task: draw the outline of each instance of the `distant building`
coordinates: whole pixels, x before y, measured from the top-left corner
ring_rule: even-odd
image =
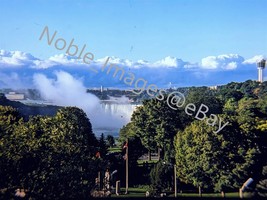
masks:
[[[257,63],[258,71],[258,80],[261,84],[263,81],[263,71],[265,67],[266,63],[266,61],[267,60],[263,59],[261,61]]]
[[[5,94],[5,97],[9,100],[15,101],[20,100],[24,100],[25,98],[24,94],[19,94],[14,92],[10,92],[7,94]]]
[[[209,89],[212,90],[217,90],[218,86],[210,86]]]

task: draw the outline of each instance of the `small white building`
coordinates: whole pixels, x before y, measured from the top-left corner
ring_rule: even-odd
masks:
[[[20,100],[24,100],[25,98],[24,94],[21,94],[13,92],[9,92],[8,94],[5,94],[5,96],[8,100],[15,101]]]

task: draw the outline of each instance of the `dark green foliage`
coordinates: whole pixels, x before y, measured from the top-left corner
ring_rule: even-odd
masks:
[[[216,91],[216,95],[221,99],[224,101],[229,100],[227,99],[233,98],[237,101],[244,97],[253,98],[259,98],[263,96],[266,96],[267,92],[266,85],[267,87],[267,81],[260,83],[256,81],[253,81],[250,80],[240,83],[232,82],[226,85],[220,86],[218,86],[218,90]]]
[[[244,181],[257,173],[257,166],[255,166],[260,156],[259,146],[255,144],[254,134],[250,132],[248,133],[240,128],[240,126],[235,119],[223,116],[219,116],[222,117],[230,123],[225,129],[215,135],[212,127],[204,124],[200,121],[195,121],[182,132],[178,132],[175,142],[176,150],[176,155],[177,173],[182,182],[190,183],[197,187],[198,186],[209,189],[213,188],[216,191],[222,191],[241,187]]]
[[[129,160],[130,166],[134,167],[135,166],[137,165],[137,161],[140,156],[142,156],[145,151],[145,149],[141,142],[141,138],[139,138],[136,134],[135,130],[132,123],[128,123],[127,125],[123,127],[120,131],[119,144],[120,142],[123,151],[122,152],[124,156],[126,152],[125,144],[128,139],[128,145],[127,143],[129,150]]]
[[[120,130],[119,141],[120,145],[122,149],[123,163],[123,174],[121,177],[121,183],[124,184],[125,178],[125,166],[126,146],[127,146],[128,146],[128,150],[129,168],[129,185],[131,186],[136,185],[143,181],[144,177],[142,176],[144,175],[139,173],[140,170],[138,170],[137,161],[145,152],[145,149],[141,142],[141,138],[138,137],[132,123],[130,122]],[[126,144],[126,141],[128,141],[127,145]]]
[[[220,133],[214,134],[214,127],[206,125],[205,121],[196,121],[195,116],[188,117],[182,108],[175,111],[169,108],[166,102],[166,98],[160,102],[156,99],[145,100],[142,106],[137,109],[134,113],[130,125],[137,135],[141,140],[143,145],[150,151],[155,151],[158,146],[164,150],[164,160],[172,161],[172,156],[175,155],[172,144],[176,131],[179,131],[175,143],[180,145],[179,149],[176,148],[176,160],[178,166],[180,166],[180,179],[185,182],[204,188],[211,189],[218,191],[236,189],[249,177],[258,177],[260,168],[266,160],[267,154],[266,142],[267,118],[266,90],[263,86],[267,83],[260,84],[254,81],[247,81],[243,83],[231,83],[214,90],[207,87],[193,87],[185,90],[186,96],[186,104],[193,103],[198,109],[202,103],[209,107],[208,117],[211,113],[219,115],[223,122],[229,121],[229,125]]]
[[[190,88],[188,95],[186,97],[186,104],[191,103],[193,103],[198,109],[202,103],[209,107],[208,115],[212,113],[214,114],[218,114],[222,113],[223,104],[221,100],[220,99],[216,97],[215,92],[217,92],[206,87],[196,88],[192,87],[194,88]]]
[[[29,116],[35,116],[39,115],[48,116],[54,116],[61,107],[57,106],[47,105],[33,105],[29,106],[16,101],[11,101],[7,99],[6,98],[3,94],[0,93],[0,105],[5,106],[10,106],[16,109],[24,119],[24,120],[28,120],[29,118]]]
[[[150,179],[151,183],[150,187],[152,195],[158,195],[165,190],[169,189],[172,185],[173,187],[174,179],[174,173],[173,166],[166,164],[163,163],[165,162],[158,162],[152,169],[150,175]]]
[[[148,122],[150,119],[151,117],[153,121],[154,120],[152,115],[149,119],[149,113],[146,112],[144,106],[140,107],[138,107],[132,116],[132,121],[131,125],[135,130],[135,134],[139,137],[141,138],[142,143],[149,152],[150,152],[156,149],[157,145],[156,140],[155,142],[156,128],[152,123],[154,122]]]
[[[170,109],[166,101],[167,96],[161,101],[154,99],[145,100],[142,106],[138,107],[132,117],[132,121],[120,130],[119,142],[122,148],[128,139],[129,157],[129,176],[130,184],[139,184],[139,180],[143,179],[141,171],[137,170],[137,159],[143,154],[144,150],[155,151],[161,147],[163,154],[162,158],[170,163],[176,158],[178,179],[184,182],[207,189],[218,191],[236,190],[250,177],[257,181],[261,177],[257,187],[260,195],[266,194],[266,166],[262,175],[260,174],[262,167],[266,165],[267,151],[267,82],[259,83],[255,81],[247,81],[243,83],[232,83],[213,89],[206,87],[176,89],[186,94],[186,103],[194,103],[198,109],[202,103],[209,107],[209,113],[219,114],[223,122],[230,121],[228,125],[220,132],[215,135],[213,126],[206,125],[205,120],[199,121],[192,116],[188,116],[182,107],[177,110]],[[103,168],[103,160],[95,158],[96,152],[101,150],[101,156],[106,155],[106,141],[110,147],[114,144],[112,138],[101,136],[99,142],[94,136],[90,122],[83,111],[77,108],[69,107],[57,111],[58,107],[49,108],[43,107],[29,107],[19,103],[8,101],[4,96],[0,94],[0,104],[5,105],[0,107],[0,189],[8,188],[13,190],[18,187],[28,189],[33,197],[40,199],[64,199],[75,198],[80,199],[87,198],[93,185],[97,172]],[[151,182],[153,190],[157,194],[173,185],[173,167],[159,162],[151,172]],[[122,182],[125,178],[125,161],[122,157],[125,153],[125,149],[118,153],[105,158],[105,163],[113,170],[119,170],[118,175]],[[139,97],[129,92],[109,91],[103,94],[103,98],[109,93],[115,96],[125,95],[138,101],[146,97],[145,92]],[[52,117],[45,117],[37,116],[28,118],[31,113],[35,115],[39,114],[46,115],[56,114]],[[170,88],[167,92],[176,91]]]
[[[115,144],[115,140],[113,136],[111,135],[107,135],[106,139],[108,147],[113,147]]]
[[[105,158],[105,157],[107,153],[107,148],[108,150],[105,138],[103,133],[102,133],[98,141],[99,150],[101,157],[101,158]]]
[[[58,111],[55,117],[32,117],[27,123],[20,120],[16,123],[13,123],[9,131],[5,130],[4,134],[0,138],[0,174],[1,178],[0,183],[0,188],[25,188],[30,196],[37,199],[84,199],[90,197],[90,191],[93,187],[96,175],[100,167],[100,160],[96,160],[94,156],[97,150],[97,141],[92,131],[91,124],[83,111],[74,107],[67,107]],[[0,120],[2,124],[9,124],[4,121]],[[15,118],[13,111],[12,119]],[[3,119],[2,114],[0,118]]]
[[[9,106],[1,106],[0,104],[0,137],[1,137],[5,134],[11,134],[11,133],[13,130],[13,126],[19,121],[20,117],[20,113],[15,109]]]
[[[132,125],[136,131],[137,136],[141,139],[142,143],[146,148],[149,152],[154,151],[158,148],[160,148],[163,150],[163,154],[164,160],[172,162],[174,158],[173,145],[173,139],[177,131],[178,130],[184,128],[190,121],[189,117],[186,115],[182,109],[174,110],[169,107],[167,103],[167,97],[166,95],[162,101],[155,99],[146,100],[143,102],[143,106],[138,107],[132,116]]]
[[[259,195],[263,197],[267,197],[267,166],[264,166],[262,170],[262,175],[261,179],[257,185],[257,191]]]

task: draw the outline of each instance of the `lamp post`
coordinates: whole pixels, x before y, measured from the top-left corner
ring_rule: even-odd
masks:
[[[127,146],[126,153],[127,156],[126,161],[126,189],[125,194],[128,194],[128,189],[129,175],[129,157],[128,152],[128,148]],[[127,142],[128,144],[128,139]]]
[[[125,157],[126,165],[126,178],[125,183],[126,181],[125,186],[125,194],[128,194],[128,189],[129,175],[129,152],[128,148],[129,148],[128,142],[129,142],[127,137],[126,144],[125,143],[124,148],[126,148],[126,153]]]
[[[177,184],[176,175],[177,177],[176,170],[176,165],[174,165],[174,185],[175,189],[174,187],[175,191],[175,193],[174,194],[176,198],[177,196]]]
[[[177,183],[176,178],[177,180],[177,174],[176,170],[177,168],[175,164],[172,164],[164,162],[162,163],[165,164],[170,165],[174,167],[174,196],[177,197]]]

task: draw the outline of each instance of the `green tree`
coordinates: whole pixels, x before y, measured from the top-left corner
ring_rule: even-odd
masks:
[[[0,138],[4,136],[1,134],[10,134],[13,130],[15,126],[18,122],[21,119],[20,114],[17,110],[9,106],[1,106],[0,104]]]
[[[236,112],[238,105],[238,101],[237,101],[233,98],[229,98],[226,102],[223,109],[223,112],[228,115],[237,115],[237,112]]]
[[[107,148],[108,150],[105,138],[103,133],[102,133],[99,139],[98,143],[99,147],[99,151],[102,158],[104,158],[105,157],[107,153]]]
[[[155,126],[152,125],[147,122],[148,120],[149,122],[149,113],[147,113],[144,106],[140,107],[138,107],[134,112],[132,116],[132,122],[131,126],[134,127],[135,131],[136,131],[135,134],[139,136],[143,145],[148,151],[149,160],[151,160],[151,151],[155,150],[157,146],[157,144],[155,140],[156,129]]]
[[[120,130],[119,137],[119,143],[120,143],[123,150],[123,154],[127,153],[126,152],[126,148],[124,148],[127,141],[128,141],[127,147],[128,145],[129,150],[128,155],[129,153],[129,162],[133,169],[135,165],[136,166],[138,158],[143,155],[145,149],[141,142],[141,140],[137,135],[135,131],[135,127],[134,127],[132,122],[130,122]]]
[[[0,106],[0,178],[1,176],[0,183],[0,188],[3,188],[8,187],[13,180],[13,177],[9,174],[14,174],[16,171],[12,157],[15,152],[14,146],[16,145],[17,141],[13,140],[14,141],[8,141],[9,138],[12,137],[12,134],[15,128],[18,124],[23,122],[19,117],[20,115],[17,110],[9,106]],[[12,148],[13,152],[11,153],[12,152],[6,151],[10,148]]]
[[[136,111],[132,114],[132,122],[137,134],[148,151],[150,161],[150,155],[151,151],[155,151],[159,147],[163,152],[163,159],[166,161],[172,162],[174,153],[173,150],[173,140],[175,135],[178,130],[183,128],[190,121],[188,117],[182,108],[176,110],[169,107],[167,99],[167,95],[165,95],[163,100],[157,100],[156,98],[144,101],[142,106],[138,107]]]
[[[61,109],[56,113],[55,119],[57,124],[56,129],[55,131],[59,130],[60,131],[66,135],[67,140],[72,142],[73,143],[78,142],[83,144],[84,145],[80,148],[86,147],[86,149],[91,156],[95,156],[95,147],[97,143],[97,140],[95,136],[92,131],[92,127],[90,121],[87,117],[83,110],[80,109],[75,107],[67,107],[63,109]]]
[[[153,167],[150,173],[150,179],[151,183],[150,188],[152,195],[158,195],[163,192],[163,191],[168,189],[172,186],[174,181],[173,172],[173,166],[168,165],[163,162],[160,161]]]
[[[113,136],[111,135],[107,135],[106,139],[108,147],[113,147],[115,144],[115,140]]]
[[[94,158],[97,149],[96,142],[97,141],[91,130],[91,124],[83,111],[77,108],[71,107],[60,109],[55,117],[33,117],[26,123],[20,122],[14,128],[11,134],[6,134],[1,139],[0,148],[5,150],[0,153],[0,160],[6,162],[1,167],[1,175],[4,174],[4,180],[1,176],[1,187],[11,189],[15,187],[24,188],[30,191],[29,195],[34,198],[39,199],[68,199],[73,198],[84,199],[90,196],[90,190],[93,188],[96,174],[100,167],[101,160]]]
[[[200,121],[195,121],[184,130],[177,133],[175,144],[176,154],[177,174],[181,181],[205,188],[212,188],[216,191],[222,191],[233,188],[239,188],[247,178],[253,176],[254,167],[260,153],[257,145],[252,145],[251,135],[243,131],[238,123],[235,119],[227,118],[221,115],[225,121],[229,121],[229,125],[225,127],[225,129],[215,135],[212,127],[204,124]]]
[[[201,104],[205,104],[209,109],[207,113],[207,115],[211,114],[220,114],[222,113],[223,103],[220,99],[216,97],[215,92],[207,87],[203,87],[197,88],[193,87],[191,88],[190,88],[187,96],[186,97],[186,104],[191,103],[192,103],[196,106],[197,110],[201,105]],[[195,117],[194,115],[193,117]]]
[[[126,151],[128,147],[128,151],[129,171],[129,185],[133,186],[134,185],[140,184],[140,182],[145,177],[141,176],[140,175],[140,171],[137,169],[141,169],[137,166],[137,160],[144,154],[145,150],[144,146],[142,145],[141,140],[137,135],[135,129],[132,122],[130,122],[120,130],[119,136],[119,140],[118,140],[122,149],[122,154],[124,159],[123,168],[123,172],[122,181],[126,180],[125,179],[125,167]]]
[[[254,171],[259,173],[256,175],[256,177],[260,175],[260,172],[265,163],[266,158],[267,154],[267,147],[266,142],[267,136],[266,132],[264,128],[264,121],[267,120],[267,114],[264,110],[262,106],[262,103],[260,99],[254,99],[245,97],[239,101],[238,100],[237,115],[236,117],[240,127],[242,130],[248,137],[246,144],[250,147],[254,146],[256,145],[261,153],[257,159]]]

